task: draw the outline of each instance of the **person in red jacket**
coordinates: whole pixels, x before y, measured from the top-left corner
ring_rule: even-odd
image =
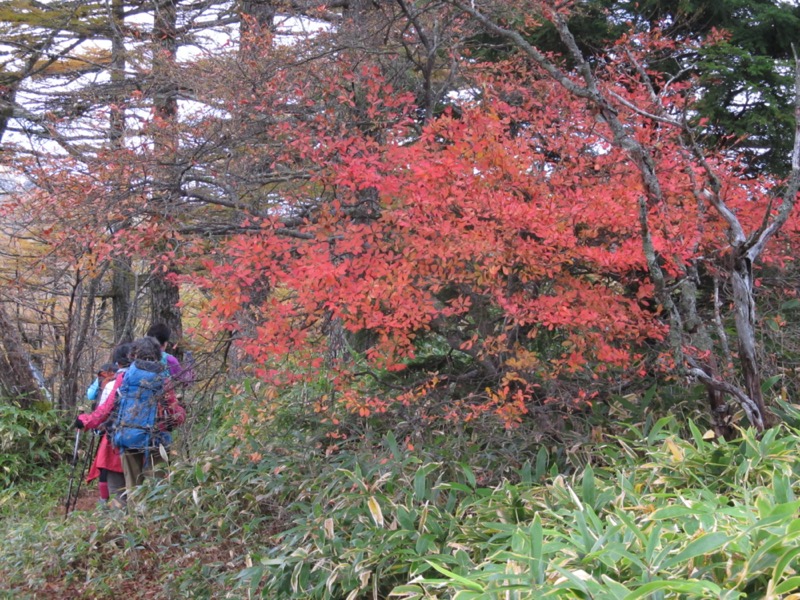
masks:
[[[116,371],[114,375],[103,387],[97,407],[90,413],[79,415],[76,420],[75,427],[79,429],[94,429],[100,431],[100,439],[95,457],[86,479],[87,483],[97,478],[101,505],[106,505],[111,497],[122,504],[125,487],[125,483],[122,464],[119,451],[112,445],[106,430],[114,405],[117,392],[126,371],[130,364],[131,344],[122,344],[114,349],[113,358]]]

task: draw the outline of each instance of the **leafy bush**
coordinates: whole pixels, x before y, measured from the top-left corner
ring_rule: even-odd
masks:
[[[760,440],[748,431],[737,443],[707,442],[695,427],[692,442],[677,439],[663,423],[655,437],[633,443],[627,440],[598,449],[615,467],[588,468],[571,478],[558,475],[543,487],[520,480],[486,488],[478,486],[470,467],[425,463],[397,453],[387,464],[359,462],[352,470],[342,468],[305,483],[296,503],[293,526],[276,537],[277,545],[250,554],[253,565],[239,572],[240,583],[265,598],[364,598],[368,597],[490,599],[501,597],[524,598],[779,598],[800,586],[800,526],[794,517],[800,507],[796,494],[800,463],[796,454],[797,432],[773,429]]]
[[[0,488],[6,488],[23,479],[34,479],[43,476],[63,456],[65,445],[58,413],[49,405],[37,405],[26,410],[10,404],[0,404]]]
[[[287,432],[286,416],[256,415],[237,439],[217,436],[203,453],[172,465],[166,479],[151,480],[137,490],[130,515],[76,512],[66,523],[4,519],[2,535],[9,543],[0,548],[0,589],[21,594],[58,584],[76,597],[106,597],[125,591],[153,598],[242,598],[359,600],[369,598],[427,599],[566,598],[622,599],[707,598],[785,598],[800,586],[800,527],[797,522],[800,432],[786,426],[768,431],[760,438],[747,430],[736,442],[716,441],[690,423],[685,440],[673,418],[619,427],[620,435],[579,449],[584,468],[560,473],[555,453],[544,448],[512,465],[502,464],[508,455],[481,450],[470,455],[464,442],[430,435],[430,442],[413,448],[388,433],[379,444],[367,439],[322,447],[314,424]],[[148,581],[130,592],[132,579]]]

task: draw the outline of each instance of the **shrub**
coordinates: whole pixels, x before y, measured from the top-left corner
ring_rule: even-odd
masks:
[[[44,475],[52,466],[63,458],[65,443],[58,413],[48,404],[38,405],[25,409],[9,404],[0,404],[0,488],[6,488],[23,479],[35,479]]]
[[[387,463],[354,461],[350,470],[339,461],[337,470],[305,481],[294,505],[293,526],[276,536],[274,545],[250,553],[251,566],[239,572],[239,583],[266,598],[356,599],[368,597],[490,599],[501,597],[523,598],[778,598],[800,586],[800,528],[794,518],[800,505],[796,493],[800,462],[794,451],[798,433],[776,428],[759,439],[747,431],[738,442],[707,441],[695,427],[692,442],[679,439],[665,426],[654,438],[597,448],[598,453],[611,452],[617,467],[589,467],[571,477],[556,476],[545,485],[507,481],[488,489],[477,485],[470,467],[421,462],[412,455],[395,454]]]

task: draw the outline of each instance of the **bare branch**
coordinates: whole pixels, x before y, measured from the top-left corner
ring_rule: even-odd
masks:
[[[795,132],[793,148],[791,159],[791,173],[787,182],[777,214],[768,227],[750,241],[747,256],[752,262],[759,257],[770,238],[785,224],[795,206],[800,185],[800,57],[792,45],[795,62],[795,103],[794,107],[795,117]]]
[[[661,115],[657,115],[647,111],[633,104],[623,97],[613,91],[609,91],[610,96],[622,104],[627,108],[633,112],[651,120],[678,127],[682,126],[680,121]]]
[[[453,0],[452,5],[471,16],[483,25],[488,31],[512,41],[516,47],[520,49],[570,92],[582,98],[594,99],[590,90],[577,84],[541,52],[533,46],[518,32],[501,27],[491,19],[476,9],[473,4],[465,4],[457,0]]]
[[[745,412],[749,422],[756,427],[759,431],[763,431],[765,427],[763,416],[757,405],[744,391],[733,385],[709,375],[699,366],[694,366],[688,370],[688,375],[697,379],[711,388],[728,394],[737,399],[740,405]]]

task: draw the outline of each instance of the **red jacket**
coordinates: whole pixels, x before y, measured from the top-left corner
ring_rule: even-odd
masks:
[[[78,418],[83,424],[85,429],[97,429],[107,421],[111,415],[116,401],[116,394],[124,376],[125,370],[121,370],[117,372],[114,381],[114,386],[107,400],[95,409],[92,413],[79,415]]]
[[[101,437],[96,455],[86,479],[87,483],[98,477],[102,468],[122,474],[123,470],[119,452],[111,443],[108,436],[104,433]],[[117,391],[124,376],[124,370],[120,370],[114,380],[114,385],[106,401],[91,413],[79,415],[78,419],[83,423],[86,429],[98,429],[109,419],[115,403]]]

